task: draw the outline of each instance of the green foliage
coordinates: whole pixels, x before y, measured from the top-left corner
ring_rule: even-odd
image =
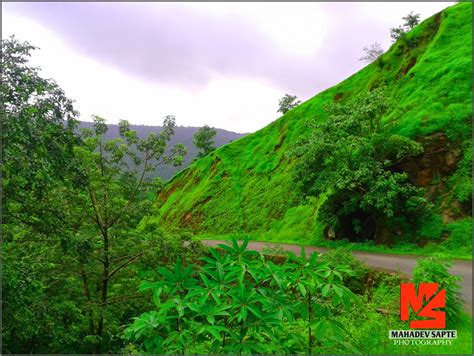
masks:
[[[353,292],[357,294],[365,294],[370,286],[366,285],[370,276],[370,271],[368,267],[352,255],[351,251],[343,247],[336,248],[326,251],[322,254],[320,260],[327,263],[331,268],[335,268],[340,265],[344,265],[350,268],[352,272],[351,274],[347,275],[343,278],[343,284]]]
[[[275,255],[284,255],[285,253],[285,251],[281,245],[273,245],[267,244],[263,247],[262,252],[262,254]]]
[[[37,69],[29,66],[28,58],[33,47],[27,43],[21,43],[12,38],[2,42],[3,57],[2,68],[5,79],[2,83],[2,118],[4,197],[2,229],[5,244],[1,254],[5,263],[4,284],[11,291],[4,294],[3,314],[5,323],[4,351],[16,353],[49,353],[54,352],[85,353],[120,350],[114,337],[119,328],[129,317],[130,309],[138,311],[143,304],[136,295],[130,294],[130,287],[138,283],[137,268],[139,259],[148,260],[148,266],[156,266],[151,257],[155,259],[162,254],[156,248],[164,245],[158,232],[139,233],[136,228],[143,216],[150,213],[151,202],[147,197],[161,185],[145,176],[162,164],[181,165],[186,148],[179,144],[167,151],[167,145],[174,132],[175,118],[169,115],[165,118],[162,130],[140,139],[125,120],[119,123],[120,138],[108,141],[104,139],[107,129],[104,118],[94,117],[93,129],[84,130],[80,137],[75,134],[75,112],[70,101],[53,81],[40,78]],[[177,255],[192,256],[187,247],[172,246]],[[128,308],[117,308],[117,302],[131,300]],[[198,249],[199,244],[191,243],[189,247]]]
[[[460,290],[459,281],[462,279],[458,276],[452,274],[448,271],[452,264],[435,257],[431,257],[424,259],[417,260],[417,265],[413,271],[413,281],[416,283],[438,283],[440,289],[446,290],[446,305],[445,309],[446,313],[446,320],[447,328],[451,328],[457,322],[461,315],[463,310],[463,302]]]
[[[405,21],[403,25],[404,26],[393,27],[395,28],[390,28],[390,34],[393,42],[397,41],[399,39],[405,39],[405,36],[407,32],[411,30],[416,26],[420,23],[419,22],[420,14],[413,14],[413,11],[409,13],[409,14],[401,18]]]
[[[36,48],[27,42],[20,42],[13,36],[2,41],[2,61],[1,65],[2,77],[1,87],[2,103],[0,110],[2,121],[2,171],[3,223],[7,224],[21,221],[21,223],[50,232],[52,228],[59,233],[64,222],[64,215],[60,207],[55,204],[49,196],[74,168],[72,164],[73,146],[78,140],[74,133],[77,122],[75,118],[77,114],[73,107],[72,103],[54,81],[40,77],[38,68],[30,66],[29,57]],[[10,236],[3,237],[8,240]]]
[[[449,182],[451,189],[450,195],[453,202],[457,200],[461,204],[467,208],[469,213],[472,209],[472,143],[470,139],[464,143],[463,151],[463,155],[460,162],[459,162],[457,171],[450,177]]]
[[[410,30],[412,29],[419,24],[419,22],[420,14],[414,14],[412,10],[411,12],[401,19],[405,20],[405,24],[404,22],[403,26]]]
[[[448,238],[442,243],[442,247],[449,251],[459,251],[460,249],[464,249],[466,255],[472,255],[472,245],[473,247],[472,238],[472,219],[473,218],[469,217],[449,224],[446,227],[450,234]],[[459,253],[456,254],[459,255]]]
[[[298,106],[301,102],[302,101],[297,100],[297,96],[289,95],[290,94],[285,94],[285,96],[279,100],[279,108],[277,112],[284,114],[290,110]]]
[[[207,155],[211,152],[215,150],[214,143],[214,136],[218,133],[214,128],[210,128],[208,125],[205,125],[196,132],[193,136],[194,140],[194,145],[200,150],[197,157],[201,158]]]
[[[344,104],[336,104],[326,108],[328,118],[324,121],[317,118],[309,122],[310,132],[309,138],[300,143],[291,154],[299,158],[296,168],[295,184],[300,185],[304,194],[317,196],[329,192],[329,196],[319,209],[319,220],[336,230],[336,236],[361,235],[362,230],[367,231],[368,223],[376,226],[372,236],[366,235],[368,239],[374,239],[378,242],[388,243],[386,230],[394,224],[394,220],[401,217],[412,220],[414,224],[428,213],[430,205],[423,195],[423,191],[408,183],[407,174],[397,172],[397,164],[408,157],[419,155],[422,151],[421,145],[406,137],[393,134],[387,134],[388,130],[382,123],[381,119],[387,107],[387,100],[383,89],[377,88],[366,95]]]
[[[444,229],[444,225],[442,219],[439,215],[431,215],[422,221],[422,225],[419,232],[421,238],[429,240],[434,241],[440,240],[442,233]]]
[[[269,353],[276,352],[281,353],[312,352],[314,346],[319,345],[325,340],[332,340],[343,347],[352,347],[344,342],[344,326],[334,321],[333,315],[344,306],[349,307],[355,298],[349,290],[341,284],[343,277],[352,272],[342,265],[331,267],[318,261],[316,253],[307,260],[303,249],[300,257],[289,253],[287,263],[281,266],[275,265],[256,252],[246,250],[248,241],[239,244],[233,239],[230,245],[219,245],[219,249],[209,249],[210,255],[201,259],[203,263],[197,271],[177,260],[173,270],[159,268],[160,279],[155,282],[142,282],[141,290],[152,290],[156,310],[142,314],[125,330],[124,337],[135,343],[139,351],[150,353]],[[298,326],[304,325],[306,332],[304,345]]]

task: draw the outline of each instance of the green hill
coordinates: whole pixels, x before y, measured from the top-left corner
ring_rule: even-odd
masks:
[[[185,145],[187,152],[182,167],[187,167],[198,155],[198,151],[193,142],[193,135],[200,127],[193,127],[175,126],[175,133],[172,137],[169,143],[169,147],[172,147],[176,144],[180,143]],[[214,138],[214,146],[218,148],[223,145],[245,136],[245,134],[239,133],[216,128],[216,135]],[[171,165],[163,165],[158,171],[149,173],[150,176],[155,177],[160,177],[165,180],[170,179],[173,175],[177,173],[180,168]],[[131,129],[137,132],[138,137],[142,138],[146,138],[149,133],[161,131],[162,127],[158,126],[138,125],[130,125]],[[107,124],[108,130],[104,136],[105,140],[116,139],[119,135],[118,124]],[[81,121],[78,126],[79,129],[93,127],[93,123]]]
[[[307,135],[306,120],[313,117],[325,118],[324,104],[347,100],[381,85],[386,85],[389,99],[389,109],[382,120],[393,123],[393,132],[415,139],[423,144],[425,151],[421,156],[404,163],[403,167],[415,185],[425,187],[430,198],[435,204],[440,219],[427,223],[422,232],[428,238],[442,238],[454,234],[464,234],[471,221],[471,128],[472,106],[472,9],[470,3],[459,3],[429,18],[409,32],[404,40],[399,40],[384,54],[379,62],[371,64],[339,84],[322,92],[289,112],[263,129],[222,147],[210,155],[192,164],[172,178],[159,195],[156,204],[156,214],[146,219],[158,222],[166,228],[177,228],[203,235],[250,234],[254,239],[312,243],[323,238],[324,227],[317,220],[318,198],[305,200],[295,188],[293,177],[295,162],[286,155],[296,142]]]

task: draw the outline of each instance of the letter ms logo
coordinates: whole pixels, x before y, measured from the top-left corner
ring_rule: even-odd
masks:
[[[409,326],[412,329],[441,329],[445,328],[446,323],[444,311],[434,310],[436,308],[444,308],[446,303],[446,290],[441,290],[436,294],[438,290],[438,283],[419,283],[418,294],[417,296],[414,283],[402,283],[400,291],[400,319],[406,321],[409,319],[409,305],[411,307],[418,317],[432,318],[428,320],[414,320],[410,321]]]

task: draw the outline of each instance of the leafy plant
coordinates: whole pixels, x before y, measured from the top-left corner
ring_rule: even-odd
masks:
[[[416,283],[438,283],[440,289],[446,290],[446,319],[448,327],[453,325],[457,322],[461,315],[463,310],[463,303],[459,282],[462,279],[458,276],[452,274],[448,271],[452,264],[451,262],[434,257],[430,257],[428,258],[417,260],[417,264],[413,271],[413,281]]]
[[[335,339],[338,343],[343,341],[344,327],[333,319],[334,309],[344,306],[348,307],[355,298],[350,291],[341,284],[343,276],[352,272],[344,266],[331,267],[318,261],[317,253],[307,259],[303,250],[300,256],[289,254],[286,265],[277,266],[256,252],[247,250],[248,240],[239,245],[236,240],[232,240],[230,245],[220,245],[215,249],[209,249],[210,255],[202,258],[203,265],[196,271],[182,265],[180,259],[176,262],[173,272],[164,268],[157,269],[161,277],[157,282],[142,282],[141,290],[152,290],[156,311],[142,314],[125,330],[124,339],[137,343],[139,348],[148,353],[255,353],[283,352],[288,353],[307,351],[311,353],[314,346],[324,338]],[[302,337],[292,325],[303,321],[307,331],[307,348],[290,340],[298,340]],[[278,339],[284,334],[287,341],[282,345]]]

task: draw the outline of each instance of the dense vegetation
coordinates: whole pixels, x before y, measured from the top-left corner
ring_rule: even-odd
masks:
[[[128,343],[126,350],[133,353],[173,354],[353,354],[454,353],[472,353],[472,328],[468,325],[470,318],[460,312],[461,301],[457,292],[458,278],[449,274],[446,263],[432,259],[421,260],[413,272],[417,281],[436,281],[445,288],[451,305],[447,314],[447,326],[459,329],[459,338],[452,347],[396,346],[387,339],[388,330],[408,328],[398,316],[399,286],[403,277],[370,270],[345,250],[335,250],[320,256],[315,253],[306,257],[303,249],[299,257],[289,252],[286,256],[276,255],[263,255],[246,249],[247,241],[240,245],[234,240],[228,245],[222,245],[210,250],[197,266],[178,261],[171,268],[159,268],[155,278],[142,282],[140,290],[152,292],[149,298],[153,299],[154,307],[136,318],[122,335]]]
[[[165,185],[156,177],[164,166],[182,167],[187,148],[175,140],[176,118],[166,115],[160,129],[141,136],[127,121],[120,121],[112,135],[104,118],[95,116],[87,128],[80,127],[72,102],[53,80],[47,80],[27,61],[35,47],[12,38],[2,41],[2,352],[54,354],[183,353],[317,353],[472,353],[472,319],[463,313],[458,278],[450,274],[448,261],[431,258],[419,261],[413,273],[414,283],[436,281],[447,291],[447,326],[460,332],[454,346],[434,349],[424,346],[394,346],[387,337],[388,330],[408,328],[397,315],[401,275],[370,269],[342,248],[306,257],[303,248],[299,256],[270,248],[260,253],[247,250],[248,240],[207,249],[190,233],[254,233],[259,239],[292,237],[307,242],[332,230],[338,238],[393,240],[394,225],[402,229],[398,241],[414,241],[413,234],[420,234],[419,242],[447,237],[439,246],[465,251],[472,247],[470,239],[471,218],[467,216],[471,197],[471,141],[466,129],[471,109],[468,57],[466,28],[470,28],[471,8],[460,3],[414,28],[377,61],[343,83],[286,112],[283,117],[265,129],[212,151],[213,132],[205,132],[203,156]],[[375,231],[390,231],[366,237],[361,211],[375,223]],[[453,51],[440,60],[444,50]],[[421,175],[419,167],[429,170]]]
[[[325,243],[327,226],[318,215],[318,210],[326,198],[326,194],[305,198],[301,191],[295,188],[294,175],[298,160],[288,154],[313,132],[307,126],[308,121],[326,122],[329,116],[324,108],[332,103],[348,104],[352,101],[362,99],[374,88],[385,86],[386,109],[379,119],[384,126],[382,135],[392,135],[414,141],[422,146],[424,152],[400,162],[396,171],[406,174],[409,183],[426,191],[424,197],[434,204],[434,214],[423,222],[416,232],[391,235],[389,242],[396,245],[416,242],[420,245],[435,243],[434,249],[459,256],[470,256],[472,250],[471,235],[459,232],[471,230],[471,172],[472,60],[472,10],[470,4],[460,3],[426,20],[407,33],[376,61],[344,81],[296,107],[265,128],[217,150],[176,175],[164,188],[156,205],[156,213],[148,219],[172,228],[179,228],[208,237],[250,236],[254,239],[273,241],[291,241],[303,243]],[[375,240],[373,236],[367,238],[367,247]],[[339,238],[352,238],[340,234]]]
[[[145,174],[164,164],[181,165],[186,148],[180,144],[167,148],[174,131],[175,121],[173,117],[166,117],[161,131],[141,139],[125,120],[119,124],[120,138],[104,140],[107,129],[104,118],[94,117],[93,129],[85,129],[77,136],[75,114],[71,102],[53,81],[41,79],[37,68],[29,66],[28,58],[35,47],[12,38],[3,41],[2,121],[3,181],[2,199],[3,323],[3,346],[5,352],[26,353],[95,353],[118,351],[115,339],[122,326],[147,303],[133,293],[140,274],[178,256],[199,255],[201,250],[195,243],[183,247],[183,239],[190,239],[185,235],[169,235],[150,225],[140,232],[136,228],[143,216],[149,213],[157,182]],[[126,299],[127,307],[122,304]]]

